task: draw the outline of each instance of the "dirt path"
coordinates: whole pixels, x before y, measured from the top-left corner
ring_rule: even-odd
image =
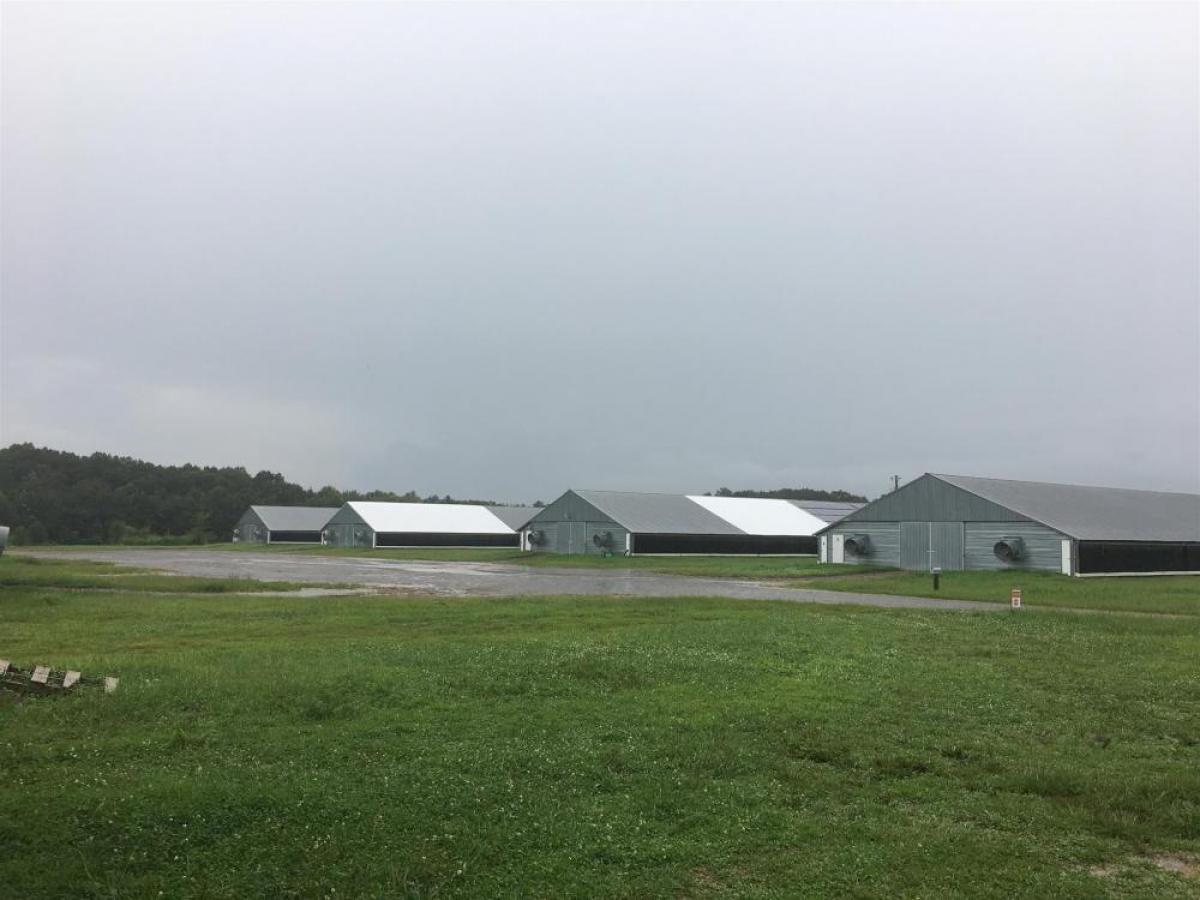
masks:
[[[426,561],[199,550],[134,548],[60,551],[26,551],[33,555],[96,560],[146,567],[180,575],[351,584],[439,596],[486,597],[570,595],[655,597],[698,596],[753,600],[779,600],[836,605],[987,611],[1007,609],[1006,604],[841,592],[779,586],[753,580],[700,577],[629,571],[620,572],[528,567],[513,564]]]

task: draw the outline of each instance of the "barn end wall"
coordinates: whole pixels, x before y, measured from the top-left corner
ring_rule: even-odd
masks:
[[[525,532],[541,531],[544,541],[534,547],[535,551],[565,554],[601,555],[605,550],[595,544],[595,537],[607,532],[612,534],[611,553],[622,554],[626,551],[628,531],[572,492],[568,492],[547,506],[525,526]]]
[[[936,525],[961,525],[963,534],[961,568],[968,570],[1030,570],[1061,571],[1063,535],[1036,522],[996,522],[932,523]],[[848,564],[866,564],[920,570],[927,568],[925,563],[905,566],[902,561],[901,546],[902,522],[857,521],[840,523],[825,533],[828,542],[832,542],[833,534],[868,536],[872,553],[861,558],[846,554],[844,562]],[[1020,537],[1025,545],[1025,557],[1012,563],[1005,562],[995,557],[994,544],[1005,537]],[[924,537],[928,532],[929,522],[911,522],[912,530]],[[944,570],[958,569],[961,565],[955,560],[940,560]]]
[[[350,506],[346,505],[331,517],[324,530],[327,537],[328,545],[338,547],[372,547],[372,536],[371,531],[364,521]]]
[[[235,528],[238,533],[238,543],[267,543],[268,530],[261,519],[253,510],[247,510],[238,521]]]

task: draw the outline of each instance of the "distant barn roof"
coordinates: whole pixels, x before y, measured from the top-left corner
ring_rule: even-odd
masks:
[[[272,506],[252,505],[251,509],[270,531],[321,531],[330,519],[339,509],[335,508],[286,506]]]
[[[572,492],[629,531],[636,534],[795,536],[810,536],[831,521],[794,502],[780,499],[725,497],[638,492],[578,490]]]
[[[965,476],[934,474],[933,477],[1004,507],[1076,539],[1103,541],[1200,541],[1200,494],[1175,493],[1023,481]]]
[[[787,500],[780,499],[702,496],[688,496],[690,500],[700,505],[724,519],[746,534],[763,536],[793,535],[808,536],[826,525],[826,521]]]
[[[523,526],[539,512],[541,508],[535,507],[513,506],[490,506],[485,507],[513,530],[518,530]]]
[[[682,494],[666,494],[639,492],[576,490],[575,494],[598,509],[630,532],[646,534],[703,534],[736,535],[744,532]]]
[[[790,500],[789,502],[812,514],[826,523],[832,523],[837,521],[864,506],[865,502],[832,501],[824,500]]]
[[[351,501],[346,505],[376,533],[499,534],[513,534],[515,530],[486,506],[462,504]]]

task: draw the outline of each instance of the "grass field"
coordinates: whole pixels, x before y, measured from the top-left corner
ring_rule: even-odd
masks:
[[[706,600],[557,599],[496,601],[379,598],[323,599],[56,589],[47,571],[41,584],[0,588],[0,656],[121,676],[121,690],[0,706],[0,744],[6,776],[0,795],[0,883],[11,897],[505,896],[574,897],[1197,897],[1200,836],[1200,629],[1196,620],[1054,613],[1027,615],[879,610]],[[0,579],[15,565],[2,557]]]
[[[931,575],[893,570],[878,570],[868,574],[853,574],[846,577],[796,580],[794,585],[832,590],[985,601],[1008,603],[1012,587],[1022,588],[1022,604],[1027,606],[1200,615],[1200,576],[1185,576],[1076,578],[1045,572],[943,572],[939,590],[933,590]],[[826,570],[841,567],[827,566]]]

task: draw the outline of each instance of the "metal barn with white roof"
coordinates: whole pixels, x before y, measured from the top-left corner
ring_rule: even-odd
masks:
[[[233,542],[257,543],[321,543],[323,528],[333,515],[338,512],[338,508],[252,505],[240,518],[233,532]]]
[[[522,543],[525,549],[568,554],[813,554],[817,548],[816,532],[862,504],[613,491],[570,490],[536,514],[525,526]]]
[[[869,563],[915,570],[1033,569],[1055,571],[1070,575],[1175,572],[1200,572],[1200,495],[1046,483],[928,473],[852,513],[820,533],[820,559],[832,563]]]
[[[520,526],[536,513],[537,509],[521,507],[491,507],[482,505],[441,503],[408,503],[351,501],[335,513],[325,526],[325,539],[329,545],[345,547],[520,547]]]

